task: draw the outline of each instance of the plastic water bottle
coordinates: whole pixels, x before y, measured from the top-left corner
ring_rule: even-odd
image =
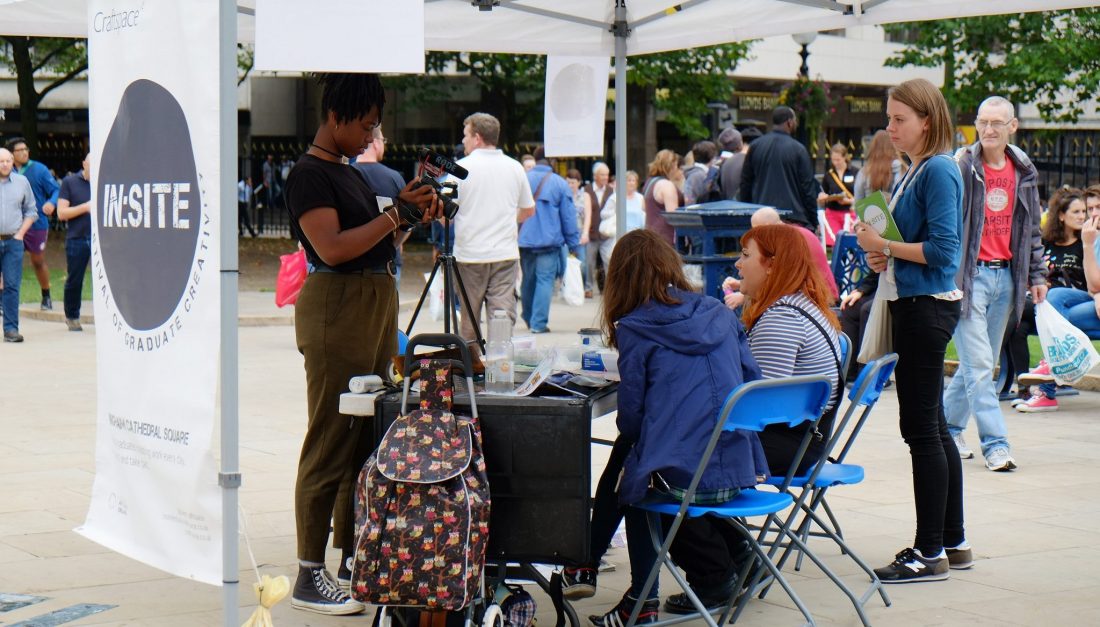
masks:
[[[498,393],[511,393],[514,389],[513,371],[514,355],[514,348],[511,340],[512,326],[511,320],[504,310],[494,310],[489,323],[489,333],[486,351],[486,381],[485,388],[487,392]]]

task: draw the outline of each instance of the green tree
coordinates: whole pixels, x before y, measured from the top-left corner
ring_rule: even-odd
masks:
[[[88,66],[86,39],[80,39],[6,36],[0,38],[0,61],[15,75],[19,99],[22,129],[32,153],[37,149],[38,125],[37,113],[42,100],[53,90],[85,72]],[[49,81],[40,89],[36,87],[35,80]]]
[[[1100,84],[1100,8],[1082,9],[990,16],[889,25],[886,31],[910,35],[910,42],[903,50],[886,61],[886,65],[896,67],[915,66],[944,68],[944,95],[956,112],[973,112],[984,98],[993,94],[1002,95],[1017,103],[1035,103],[1045,121],[1074,122],[1085,113],[1085,105],[1095,97]]]
[[[710,131],[701,119],[708,112],[707,103],[728,102],[734,91],[734,83],[730,76],[742,59],[747,58],[752,42],[734,43],[628,57],[627,84],[654,89],[654,106],[667,112],[667,120],[673,124],[682,135],[692,140],[706,138]]]

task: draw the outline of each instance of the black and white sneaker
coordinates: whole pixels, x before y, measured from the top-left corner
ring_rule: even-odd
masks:
[[[338,569],[337,578],[337,582],[340,587],[345,590],[350,590],[352,576],[353,556],[349,553],[342,555],[340,567]]]
[[[565,568],[562,573],[562,592],[565,599],[575,600],[592,597],[596,592],[598,571],[592,568]]]
[[[637,601],[627,593],[617,605],[604,615],[589,615],[589,621],[593,627],[625,627]],[[648,624],[657,622],[659,615],[660,603],[659,599],[647,599],[643,604],[635,624],[640,625]]]
[[[347,615],[361,613],[367,608],[364,604],[351,598],[345,591],[341,589],[325,567],[309,567],[300,565],[291,600],[291,607],[328,615]]]
[[[926,558],[913,548],[906,548],[897,554],[894,561],[886,567],[873,569],[875,573],[883,583],[894,584],[945,580],[949,578],[949,561],[945,552],[934,558]]]
[[[953,548],[945,548],[946,555],[948,560],[950,569],[963,570],[973,567],[973,550],[967,542],[963,543]]]

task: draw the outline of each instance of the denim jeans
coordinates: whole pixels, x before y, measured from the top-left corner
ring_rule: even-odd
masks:
[[[993,377],[993,369],[999,358],[999,354],[1015,292],[1011,268],[996,269],[979,266],[969,295],[970,309],[969,317],[960,318],[953,337],[958,356],[959,367],[944,393],[944,409],[950,433],[954,435],[965,430],[972,414],[976,419],[983,455],[988,455],[992,449],[1002,447],[1008,449],[1007,432]]]
[[[0,302],[3,314],[3,331],[13,333],[18,331],[19,313],[19,295],[22,279],[24,248],[23,241],[12,239],[0,240],[0,272],[2,276],[4,285]]]
[[[937,555],[944,546],[956,546],[964,540],[962,466],[958,451],[948,431],[942,406],[943,370],[946,347],[959,320],[960,302],[934,299],[930,296],[900,298],[890,303],[890,312],[893,318],[892,337],[898,360],[895,372],[901,434],[910,449],[917,525],[914,547],[926,555]]]
[[[521,287],[522,317],[532,331],[541,332],[547,330],[549,311],[555,282],[560,268],[561,254],[559,247],[547,248],[520,248],[520,258],[523,277]]]
[[[64,288],[64,309],[66,318],[72,320],[78,320],[80,316],[82,289],[85,275],[90,257],[90,237],[76,237],[66,239],[67,275]]]
[[[1093,340],[1100,339],[1100,320],[1093,297],[1084,291],[1071,288],[1053,288],[1048,293],[1047,298],[1053,307],[1074,326],[1083,331]]]

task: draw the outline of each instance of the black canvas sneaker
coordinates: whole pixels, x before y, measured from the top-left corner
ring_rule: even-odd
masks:
[[[565,568],[562,573],[562,589],[563,597],[570,600],[577,600],[594,596],[597,588],[597,570],[592,568]]]
[[[353,555],[349,552],[342,555],[340,567],[338,569],[337,578],[337,582],[340,587],[345,590],[350,590],[352,577]]]
[[[300,565],[291,600],[291,606],[300,609],[328,615],[347,615],[361,613],[367,608],[364,604],[351,598],[345,591],[341,589],[325,567],[309,567]]]
[[[895,584],[945,580],[949,578],[949,562],[947,557],[942,551],[940,556],[932,558],[925,558],[916,549],[906,548],[897,554],[894,561],[886,567],[874,569],[875,573],[883,583]]]

